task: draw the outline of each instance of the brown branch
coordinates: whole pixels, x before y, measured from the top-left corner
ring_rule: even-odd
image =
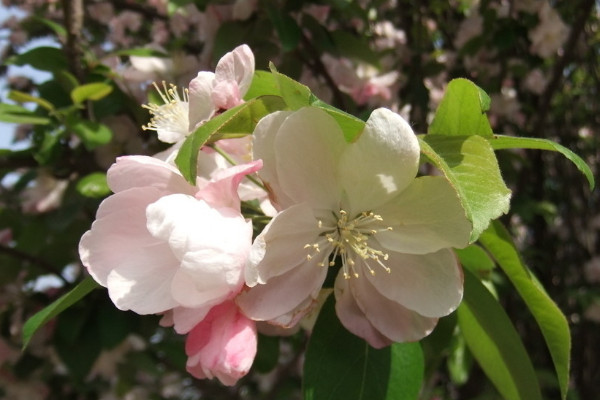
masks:
[[[62,3],[64,15],[64,22],[67,32],[65,50],[70,66],[71,71],[81,84],[84,80],[84,70],[81,62],[83,53],[81,42],[81,36],[83,25],[84,16],[83,5],[83,0],[62,0]]]
[[[55,266],[48,263],[42,259],[11,247],[0,245],[0,252],[17,259],[34,265],[47,272],[57,276],[65,285],[71,285],[62,275],[59,270]]]

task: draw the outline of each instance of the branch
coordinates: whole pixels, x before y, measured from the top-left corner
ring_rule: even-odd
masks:
[[[11,257],[27,262],[36,266],[47,272],[57,276],[65,285],[71,285],[62,275],[58,269],[54,266],[48,263],[42,259],[11,247],[0,245],[0,254],[3,253]]]
[[[70,66],[71,71],[80,83],[84,81],[84,71],[81,63],[83,52],[81,45],[81,36],[83,25],[84,14],[83,7],[83,0],[62,0],[62,4],[64,13],[64,22],[67,32],[65,50]]]

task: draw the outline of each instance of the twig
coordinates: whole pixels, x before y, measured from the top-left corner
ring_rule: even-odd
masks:
[[[0,245],[0,253],[3,253],[17,259],[33,264],[47,272],[57,276],[66,286],[72,284],[66,280],[58,270],[56,267],[48,263],[44,260],[14,248],[8,247],[4,245]]]
[[[81,43],[81,34],[83,26],[84,13],[83,8],[83,0],[62,0],[62,4],[64,13],[64,23],[67,30],[67,38],[65,48],[66,55],[69,62],[71,70],[80,83],[83,82],[84,76],[84,71],[81,62],[83,53]]]

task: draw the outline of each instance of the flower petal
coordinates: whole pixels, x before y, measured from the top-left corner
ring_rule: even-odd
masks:
[[[417,341],[430,334],[437,323],[437,318],[431,318],[425,317],[416,312],[403,307],[402,305],[383,296],[371,284],[368,280],[360,278],[347,281],[350,290],[353,294],[358,305],[366,317],[370,322],[380,333],[394,342],[406,342]]]
[[[383,223],[393,228],[393,230],[380,232],[375,237],[383,247],[393,251],[414,254],[421,254],[433,252],[443,248],[456,247],[461,248],[467,246],[469,241],[472,225],[467,218],[455,191],[444,177],[427,177],[416,178],[412,184],[398,196],[375,211],[383,218]]]
[[[108,184],[112,191],[116,193],[135,187],[153,187],[161,190],[167,193],[181,193],[194,194],[196,189],[184,180],[176,167],[153,157],[145,156],[125,156],[117,158],[116,163],[111,166],[107,173],[107,178]]]
[[[170,251],[166,242],[153,246],[142,248],[135,252],[135,257],[130,257],[112,270],[109,274],[107,280],[107,285],[110,298],[120,310],[131,310],[139,314],[154,314],[163,312],[178,305],[171,292],[171,281],[177,269],[178,261]]]
[[[169,243],[171,250],[180,261],[180,269],[173,279],[174,296],[184,307],[199,307],[216,300],[220,300],[238,290],[243,283],[242,270],[251,245],[252,227],[237,211],[228,208],[214,209],[205,202],[187,195],[176,194],[163,197],[147,207],[147,227],[151,234]]]
[[[380,108],[373,111],[366,123],[364,130],[356,142],[349,145],[342,155],[339,163],[340,181],[349,201],[351,214],[372,210],[387,202],[410,184],[417,174],[420,150],[417,138],[408,123],[399,115],[387,109]]]
[[[382,295],[395,302],[426,317],[441,317],[449,314],[457,308],[462,299],[463,289],[463,274],[454,254],[450,249],[443,249],[436,252],[422,255],[413,255],[394,252],[389,252],[389,259],[384,263],[392,270],[389,274],[382,270],[376,270],[375,275],[363,274]]]
[[[351,332],[367,341],[372,346],[379,349],[387,346],[393,343],[393,341],[381,334],[369,321],[366,317],[364,312],[359,308],[353,295],[347,284],[347,280],[343,278],[343,274],[338,274],[335,284],[335,294],[336,302],[335,306],[336,312],[341,323]]]
[[[224,55],[219,61],[215,69],[215,79],[217,82],[224,81],[231,81],[236,83],[239,90],[240,99],[245,95],[249,88],[254,75],[255,65],[255,59],[250,47],[244,44],[237,47],[232,51]]]
[[[255,323],[240,313],[235,304],[231,301],[213,308],[204,319],[189,332],[186,341],[185,349],[188,356],[187,369],[192,375],[198,378],[211,378],[216,377],[225,385],[232,386],[249,371],[257,351],[257,335]]]
[[[115,268],[137,257],[138,249],[149,247],[161,243],[161,241],[151,236],[146,227],[145,207],[160,198],[160,192],[153,188],[135,188],[112,195],[102,202],[97,213],[97,218],[93,223],[91,229],[83,235],[79,244],[79,251],[82,262],[94,279],[103,286],[107,285],[108,274]]]
[[[254,159],[263,159],[263,168],[257,173],[269,191],[273,200],[278,207],[285,208],[294,203],[281,188],[276,160],[275,141],[279,129],[287,117],[291,115],[292,111],[277,111],[266,116],[261,119],[256,126],[252,136],[253,140],[253,153]]]
[[[218,171],[214,174],[213,179],[204,186],[201,190],[196,193],[196,198],[204,200],[211,206],[216,208],[227,207],[236,210],[240,210],[240,199],[238,195],[238,188],[243,178],[247,175],[255,172],[262,167],[262,160],[258,160],[253,162],[238,165]]]
[[[267,321],[275,319],[289,313],[311,297],[316,299],[327,274],[327,267],[317,267],[317,259],[307,261],[295,267],[283,274],[270,279],[267,284],[255,286],[237,296],[236,301],[245,315],[252,319],[259,321]]]
[[[206,71],[200,71],[196,77],[190,81],[189,88],[189,132],[193,132],[196,128],[198,124],[211,118],[215,111],[215,106],[212,99],[212,90],[214,85],[215,75],[214,73]]]
[[[312,252],[304,246],[313,243],[319,239],[319,233],[318,224],[310,208],[305,204],[299,204],[286,209],[275,216],[257,237],[252,246],[246,268],[246,284],[252,287],[258,284],[264,284],[274,277],[278,276],[307,261],[307,256]],[[323,257],[329,253],[323,252]]]
[[[306,107],[291,114],[282,124],[275,139],[275,151],[277,159],[277,166],[280,185],[286,194],[297,203],[306,202],[316,209],[338,210],[341,192],[337,171],[338,162],[343,150],[347,147],[342,131],[334,119],[325,112],[317,108]]]

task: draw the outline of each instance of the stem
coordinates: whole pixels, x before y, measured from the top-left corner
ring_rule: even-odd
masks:
[[[238,164],[225,152],[224,151],[214,144],[213,144],[209,146],[212,148],[226,160],[229,164],[234,166]],[[249,175],[246,175],[246,178],[262,189],[266,190],[265,186],[255,178]]]
[[[81,44],[81,36],[83,25],[84,15],[83,4],[83,0],[62,0],[62,4],[64,12],[64,23],[67,31],[67,35],[65,49],[67,59],[70,63],[70,69],[80,83],[82,83],[84,79],[84,71],[81,62],[83,52]]]

